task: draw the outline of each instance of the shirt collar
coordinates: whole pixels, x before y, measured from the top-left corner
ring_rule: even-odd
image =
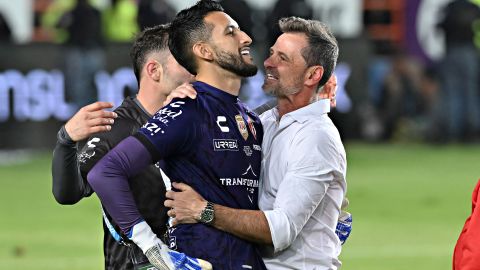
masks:
[[[139,101],[136,96],[134,99],[133,97],[133,102],[140,108],[142,112],[146,114],[148,117],[152,117],[153,115],[150,114]]]
[[[313,117],[319,117],[324,114],[330,113],[330,99],[322,99],[320,100],[299,109],[293,111],[284,115],[281,119],[287,122],[285,123],[290,123],[296,121],[300,123],[304,123],[305,122]],[[278,111],[275,113],[278,120]]]
[[[200,81],[197,81],[192,83],[194,87],[197,91],[204,92],[208,93],[222,100],[233,102],[237,102],[238,98],[237,96],[228,93],[222,90],[208,84]]]

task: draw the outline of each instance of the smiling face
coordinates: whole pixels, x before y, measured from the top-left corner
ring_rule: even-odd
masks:
[[[270,55],[264,62],[266,75],[263,87],[265,91],[278,97],[282,97],[295,94],[301,90],[303,86],[307,65],[301,53],[304,48],[308,46],[307,37],[302,33],[284,33],[279,37],[275,43],[270,49]]]
[[[247,77],[255,75],[257,72],[257,68],[250,54],[250,45],[252,42],[251,38],[244,32],[239,29],[238,25],[230,16],[223,12],[211,12],[204,19],[206,24],[213,26],[209,43],[213,50],[213,61],[217,63],[220,67],[237,75],[243,77]]]

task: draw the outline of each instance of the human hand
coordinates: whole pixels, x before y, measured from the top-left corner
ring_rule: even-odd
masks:
[[[336,96],[337,88],[338,88],[336,75],[332,74],[330,78],[322,88],[318,95],[317,94],[318,99],[330,99],[330,106],[335,108],[336,104]]]
[[[159,239],[151,229],[151,227],[144,221],[136,224],[132,229],[132,235],[130,238],[144,253],[151,264],[158,270],[185,270],[189,269],[204,270],[211,270],[212,266],[209,262],[199,259],[190,257],[183,253],[171,250]]]
[[[186,270],[190,269],[201,270],[212,270],[213,268],[211,264],[207,261],[195,258],[190,257],[183,253],[171,250],[163,243],[159,243],[146,251],[145,254],[150,263],[158,270]]]
[[[174,98],[184,98],[188,97],[195,100],[197,93],[196,91],[191,84],[187,83],[183,83],[171,92],[167,97],[163,104],[163,106],[165,106],[169,104]]]
[[[172,182],[172,186],[176,189],[181,191],[177,192],[173,191],[168,191],[166,194],[167,199],[164,203],[165,206],[171,208],[167,213],[171,217],[173,218],[171,226],[174,226],[180,224],[187,224],[198,223],[201,213],[205,208],[207,204],[206,200],[192,188],[186,184],[182,183],[178,183]]]
[[[112,108],[113,104],[109,102],[96,102],[82,107],[65,125],[65,129],[70,138],[74,141],[79,141],[89,137],[90,136],[95,133],[111,130],[111,126],[114,122],[114,118],[118,115],[114,112],[105,111],[105,109]]]

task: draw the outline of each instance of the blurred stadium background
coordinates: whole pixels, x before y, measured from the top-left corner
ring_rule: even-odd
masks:
[[[480,44],[480,16],[470,6],[467,11],[446,6],[454,1],[446,0],[222,0],[225,9],[254,40],[255,59],[260,67],[277,34],[275,23],[280,17],[294,15],[322,20],[332,28],[340,43],[340,57],[336,72],[339,82],[338,106],[331,114],[345,141],[349,165],[348,174],[348,195],[354,219],[353,231],[342,252],[343,269],[450,269],[453,247],[470,210],[471,192],[479,176],[480,116],[473,108],[480,107],[479,71],[477,49]],[[59,206],[51,194],[50,160],[58,128],[81,106],[95,100],[111,101],[118,105],[125,96],[135,94],[137,85],[130,64],[128,53],[134,34],[144,27],[169,21],[177,10],[193,4],[196,0],[93,0],[88,2],[99,11],[101,20],[78,30],[68,29],[68,13],[75,5],[76,0],[0,0],[0,182],[1,218],[0,229],[0,269],[103,269],[101,217],[98,200],[94,196],[74,206]],[[241,97],[253,106],[269,98],[260,91],[264,73],[260,72],[257,76],[244,81]],[[450,53],[465,49],[466,59],[456,66],[454,60],[465,59]],[[72,39],[79,31],[87,45]],[[77,53],[85,53],[89,57],[78,57]]]

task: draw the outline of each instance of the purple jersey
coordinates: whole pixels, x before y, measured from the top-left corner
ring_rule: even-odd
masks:
[[[144,125],[136,136],[149,150],[154,160],[164,159],[165,163],[165,171],[172,180],[186,183],[191,186],[207,200],[222,205],[234,208],[258,210],[257,204],[261,158],[261,147],[263,131],[259,118],[239,101],[237,97],[201,82],[195,82],[194,87],[198,94],[196,99],[177,99],[157,112],[149,122]],[[170,230],[170,246],[192,256],[208,260],[219,269],[244,269],[249,265],[256,269],[260,269],[264,266],[253,244],[204,224],[181,225]]]
[[[129,137],[121,142],[98,162],[88,175],[88,180],[107,210],[123,232],[129,235],[134,225],[143,220],[137,208],[128,184],[128,178],[136,175],[144,168],[160,159],[164,161],[166,173],[171,179],[189,184],[206,199],[212,202],[234,208],[258,210],[257,203],[261,157],[261,147],[263,131],[260,121],[256,115],[250,111],[234,96],[201,82],[197,82],[193,84],[198,94],[196,99],[177,99],[157,112],[140,130],[134,137]],[[180,225],[170,230],[170,246],[189,255],[210,261],[216,269],[266,269],[256,249],[255,245],[202,223],[193,225]]]

